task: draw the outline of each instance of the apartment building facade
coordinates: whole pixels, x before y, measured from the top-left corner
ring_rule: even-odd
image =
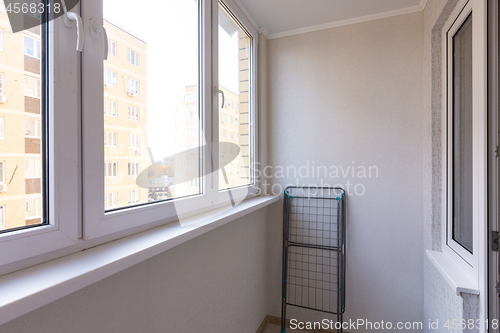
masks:
[[[148,190],[137,186],[136,178],[140,172],[148,167],[147,137],[147,44],[142,38],[119,24],[109,19],[105,19],[104,23],[108,36],[108,58],[104,65],[104,127],[105,163],[104,167],[105,185],[105,209],[110,210],[148,202]]]

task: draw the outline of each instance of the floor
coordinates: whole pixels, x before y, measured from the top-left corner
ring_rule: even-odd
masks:
[[[264,331],[264,333],[278,333],[282,332],[279,330],[281,330],[280,326],[273,324],[269,323]],[[293,330],[289,328],[285,331],[289,332],[298,333],[306,333],[305,331],[299,330]]]

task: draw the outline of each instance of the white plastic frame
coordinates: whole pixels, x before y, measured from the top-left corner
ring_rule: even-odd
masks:
[[[76,245],[80,236],[79,224],[81,213],[81,199],[79,192],[81,187],[80,148],[79,98],[78,93],[80,88],[79,79],[80,60],[77,52],[72,48],[66,47],[75,43],[74,31],[65,27],[61,17],[48,23],[49,30],[48,39],[49,51],[47,60],[49,71],[48,101],[49,105],[49,114],[48,135],[49,148],[48,155],[49,177],[47,186],[49,191],[48,204],[49,214],[48,219],[49,225],[31,228],[0,234],[0,272],[12,270],[12,266],[23,267],[23,263],[35,257]]]
[[[443,70],[445,81],[443,85],[443,146],[446,150],[443,160],[443,202],[442,219],[443,223],[442,234],[443,245],[442,250],[450,259],[480,290],[480,318],[487,320],[487,310],[487,226],[488,207],[487,198],[487,58],[487,0],[462,0],[457,5],[444,26],[442,34],[443,50]],[[473,190],[471,194],[473,198],[473,253],[466,251],[462,246],[452,239],[451,202],[451,183],[452,179],[451,168],[451,132],[449,128],[451,124],[451,103],[450,99],[452,74],[449,67],[452,59],[450,39],[471,12],[472,16],[473,32]]]
[[[173,201],[151,203],[143,206],[127,208],[111,212],[105,213],[103,196],[104,192],[104,178],[100,177],[104,160],[104,148],[103,143],[104,128],[103,115],[101,111],[104,100],[102,87],[103,77],[103,56],[102,43],[87,43],[83,53],[83,145],[84,211],[83,235],[86,240],[93,239],[123,231],[137,232],[138,228],[147,228],[175,221],[177,217],[175,205],[185,203],[191,207],[198,207],[189,212],[190,216],[209,210],[212,202],[211,183],[212,177],[204,177],[201,181],[203,193],[195,196],[177,199]],[[211,71],[212,61],[211,28],[211,0],[200,1],[200,21],[201,33],[199,41],[201,50],[199,59],[200,73],[199,91],[200,95],[200,106],[202,110],[211,110],[212,100],[212,76]],[[88,0],[83,7],[83,16],[86,23],[91,18],[103,18],[102,0]],[[206,138],[211,138],[211,112],[202,112],[201,119],[201,125]],[[202,168],[205,174],[211,174],[210,158],[202,150]],[[207,140],[208,152],[211,148],[209,140]]]
[[[213,24],[212,28],[213,32],[213,36],[214,54],[218,54],[218,5],[220,1],[227,8],[242,27],[252,38],[252,46],[250,67],[251,87],[250,113],[251,125],[250,130],[252,135],[251,138],[251,146],[253,161],[251,159],[253,184],[251,185],[219,190],[216,185],[214,188],[214,207],[218,207],[227,205],[230,191],[234,201],[238,202],[248,197],[252,197],[259,194],[259,177],[257,177],[259,156],[258,155],[258,127],[258,113],[256,108],[257,102],[257,63],[256,59],[258,54],[258,32],[239,6],[234,0],[221,0],[219,1],[213,0]],[[218,88],[213,90],[215,92],[213,109],[216,110],[213,114],[213,128],[214,138],[219,138],[219,100],[217,94]],[[213,184],[219,184],[219,171],[213,174],[214,179]],[[219,87],[218,79],[218,75],[214,75],[213,81],[214,87]],[[218,61],[214,61],[213,73],[218,73]],[[216,145],[214,155],[219,157],[218,147]],[[215,159],[216,170],[218,170],[218,158]]]

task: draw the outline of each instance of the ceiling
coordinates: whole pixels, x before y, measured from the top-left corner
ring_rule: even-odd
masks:
[[[259,28],[265,28],[270,38],[275,38],[342,25],[422,10],[427,0],[238,0]]]

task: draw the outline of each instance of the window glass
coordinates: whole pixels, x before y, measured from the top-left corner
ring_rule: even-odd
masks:
[[[116,57],[116,42],[112,40],[108,39],[108,54],[113,56]]]
[[[131,120],[135,121],[139,121],[139,109],[140,108],[136,107],[129,106],[128,109],[128,113],[129,115],[128,119]]]
[[[5,210],[4,206],[0,206],[0,229],[4,229],[5,227],[5,219],[4,208]]]
[[[0,11],[0,51],[0,82],[0,156],[2,160],[0,164],[0,223],[1,233],[14,229],[42,224],[48,222],[44,215],[44,202],[45,198],[44,171],[45,167],[42,163],[45,152],[44,148],[46,111],[43,105],[45,88],[42,84],[45,74],[41,65],[42,47],[45,42],[45,34],[43,25],[22,32],[12,33],[7,13]]]
[[[117,115],[117,103],[113,101],[105,100],[104,109],[104,114],[108,116],[116,117]]]
[[[2,73],[0,73],[0,95],[4,95],[4,74]]]
[[[137,6],[133,0],[104,0],[104,26],[110,39],[126,46],[127,54],[110,57],[104,62],[104,68],[113,68],[114,74],[105,73],[105,82],[117,81],[111,89],[105,86],[104,99],[119,101],[116,118],[104,117],[104,132],[117,132],[117,149],[105,149],[105,165],[119,160],[116,177],[105,179],[105,193],[117,193],[117,209],[157,201],[198,194],[202,192],[200,178],[201,156],[199,151],[201,147],[199,93],[199,1],[155,1],[155,10],[151,12],[147,6]],[[184,134],[189,129],[190,137]],[[188,171],[187,162],[192,167]]]
[[[41,176],[41,166],[40,159],[38,158],[26,158],[25,161],[25,177],[28,178],[40,178]]]
[[[39,98],[41,97],[40,93],[41,93],[40,79],[33,77],[29,76],[25,76],[24,79],[25,87],[24,92],[25,96]]]
[[[136,65],[134,66],[139,66],[139,54],[136,52],[129,49],[127,52],[127,61],[131,64]]]
[[[31,137],[40,138],[40,120],[35,118],[25,118],[25,136],[27,137]]]
[[[219,102],[220,113],[219,126],[219,137],[223,148],[219,155],[219,189],[223,189],[246,185],[253,184],[253,134],[251,110],[252,96],[251,52],[253,40],[221,3],[219,3],[219,25],[218,29],[219,39],[219,88],[224,94],[225,105],[222,105],[222,97]],[[233,155],[227,153],[228,147],[233,147]],[[226,132],[237,134],[227,138]],[[237,171],[229,173],[225,170],[229,168]],[[239,147],[239,153],[236,157],[235,147]],[[239,122],[235,121],[239,109]],[[229,143],[227,147],[223,143]],[[238,105],[236,110],[234,104]]]
[[[5,131],[4,133],[5,127],[5,119],[4,117],[0,117],[0,140],[4,140],[5,138]]]
[[[29,36],[24,36],[24,54],[39,59],[41,58],[41,45],[40,40],[34,38]]]
[[[452,221],[453,229],[453,239],[472,253],[473,244],[473,142],[472,73],[472,17],[470,15],[453,37],[453,97],[452,135],[453,139],[452,150],[453,181],[452,179],[453,213]]]
[[[105,89],[106,89],[110,87],[117,87],[117,79],[116,72],[106,69],[104,69],[104,81]]]

